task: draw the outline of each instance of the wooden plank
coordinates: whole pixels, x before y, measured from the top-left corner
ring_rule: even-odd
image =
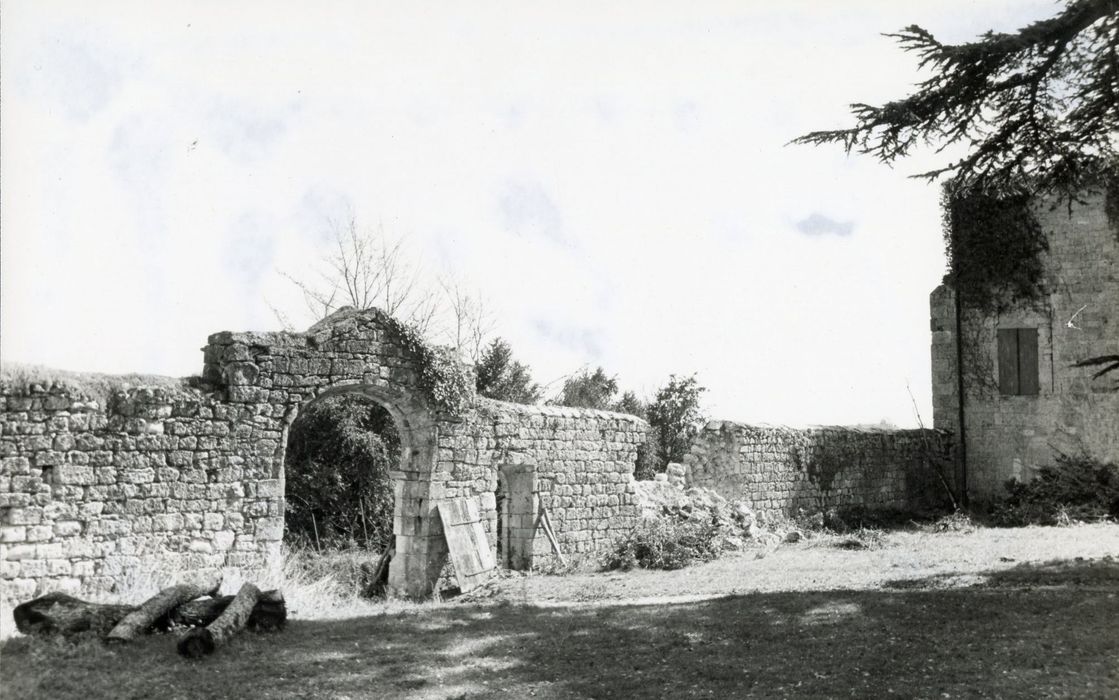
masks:
[[[1022,328],[1017,331],[1019,395],[1039,395],[1039,389],[1038,332],[1036,328]]]
[[[552,528],[548,511],[546,507],[540,503],[541,519],[544,530],[549,542],[562,565],[566,566],[566,561],[558,543],[558,541]]]
[[[1019,391],[1018,360],[1018,329],[997,329],[999,391],[1003,395],[1017,395]]]
[[[461,591],[467,591],[484,581],[496,567],[493,554],[490,550],[477,505],[472,499],[448,499],[439,503],[438,508],[451,560],[455,568],[456,577]]]

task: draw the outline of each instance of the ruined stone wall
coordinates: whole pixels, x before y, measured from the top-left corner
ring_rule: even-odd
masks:
[[[280,429],[253,408],[225,404],[206,392],[184,386],[126,390],[114,396],[108,407],[62,390],[40,391],[0,396],[0,576],[6,597],[25,598],[45,590],[107,592],[158,563],[185,569],[256,566],[282,537],[282,482],[272,469],[281,442]]]
[[[813,512],[833,507],[861,506],[873,509],[920,509],[940,504],[946,495],[930,458],[946,462],[951,448],[946,434],[930,430],[887,430],[828,427],[802,429],[749,425],[713,420],[700,432],[684,460],[687,485],[711,488],[730,501],[746,501],[757,512],[790,516],[801,510]]]
[[[1119,354],[1119,237],[1106,219],[1103,194],[1088,195],[1085,202],[1053,207],[1049,201],[1035,204],[1035,213],[1049,241],[1049,251],[1043,257],[1047,295],[1036,305],[1023,305],[991,316],[966,308],[962,318],[964,401],[968,488],[970,496],[983,502],[1001,495],[1006,479],[1029,480],[1059,452],[1074,454],[1085,453],[1101,459],[1119,461],[1119,397],[1114,376],[1092,380],[1093,369],[1071,367],[1075,362],[1093,356]],[[931,294],[932,363],[934,426],[959,434],[955,306],[952,290],[942,285]],[[1012,328],[1036,328],[1038,333],[1038,395],[1023,396],[999,394],[997,331]]]
[[[556,534],[566,552],[590,551],[632,525],[635,514],[631,485],[637,446],[644,441],[645,423],[633,417],[597,411],[515,405],[475,398],[471,381],[463,410],[454,413],[433,400],[414,350],[398,336],[397,326],[377,311],[342,311],[304,333],[217,333],[208,338],[201,379],[155,387],[117,386],[98,402],[66,386],[28,387],[0,380],[0,596],[23,599],[48,590],[103,592],[156,568],[252,569],[278,557],[284,528],[284,461],[289,426],[307,403],[332,394],[357,391],[386,408],[401,435],[401,462],[393,475],[395,556],[390,566],[389,589],[404,596],[429,594],[446,562],[446,545],[436,507],[445,498],[473,497],[485,515],[492,547],[496,544],[496,490],[502,469],[527,493],[516,529],[529,537],[529,553],[548,550],[547,540],[537,528],[540,503],[548,507]]]
[[[438,474],[445,475],[444,497],[477,497],[487,525],[491,547],[496,546],[496,493],[500,468],[517,467],[532,473],[535,502],[547,508],[560,546],[567,553],[589,552],[602,547],[633,526],[637,518],[633,482],[638,446],[644,443],[647,424],[634,416],[590,409],[519,405],[479,398],[477,410],[439,436]],[[547,554],[551,548],[542,529],[535,532],[533,550],[537,554]]]

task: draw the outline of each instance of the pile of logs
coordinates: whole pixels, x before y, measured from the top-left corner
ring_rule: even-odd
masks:
[[[245,583],[236,595],[218,596],[221,580],[220,575],[202,582],[168,587],[138,606],[90,603],[62,593],[50,593],[16,606],[13,613],[17,629],[24,634],[63,635],[94,633],[108,644],[123,644],[152,631],[166,631],[180,627],[189,628],[178,640],[178,651],[183,657],[196,658],[211,654],[241,630],[266,631],[283,629],[288,612],[282,593],[276,590],[261,592],[254,584]]]

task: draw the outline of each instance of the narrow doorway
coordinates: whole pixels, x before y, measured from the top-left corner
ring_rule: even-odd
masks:
[[[500,566],[516,570],[527,570],[531,567],[536,524],[535,467],[528,465],[503,465],[498,472],[498,485],[495,497],[497,512],[497,560]]]

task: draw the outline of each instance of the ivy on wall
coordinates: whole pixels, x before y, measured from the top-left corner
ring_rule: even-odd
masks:
[[[417,329],[384,313],[382,319],[389,333],[407,355],[415,361],[418,372],[418,385],[436,409],[452,415],[459,415],[471,404],[475,394],[474,388],[475,378],[470,368],[459,360],[452,349],[433,345],[426,341]]]
[[[945,190],[943,202],[945,244],[950,273],[947,282],[954,287],[964,306],[990,312],[1002,311],[1017,303],[1039,301],[1045,294],[1042,254],[1048,250],[1048,241],[1030,205],[1031,196],[1027,194],[998,196],[972,191],[964,193]]]

